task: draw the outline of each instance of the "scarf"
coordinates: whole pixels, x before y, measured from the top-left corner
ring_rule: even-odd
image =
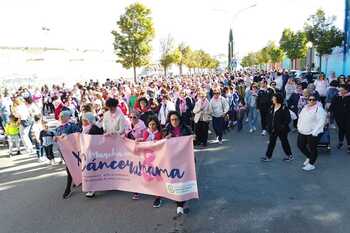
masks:
[[[158,132],[158,130],[157,130],[153,132],[149,129],[147,129],[148,135],[148,137],[146,141],[154,141],[156,137],[156,135]]]
[[[179,108],[181,113],[183,113],[187,111],[186,99],[182,98],[178,99],[180,100],[180,103]]]

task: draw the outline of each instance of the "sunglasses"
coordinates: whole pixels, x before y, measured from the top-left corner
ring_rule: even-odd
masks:
[[[128,118],[133,119],[137,119],[137,117],[135,116],[131,116]]]
[[[170,121],[178,121],[180,119],[178,118],[171,118]]]
[[[221,93],[216,92],[212,94],[216,95],[219,95]]]
[[[307,99],[310,101],[316,101],[316,99],[312,98]]]

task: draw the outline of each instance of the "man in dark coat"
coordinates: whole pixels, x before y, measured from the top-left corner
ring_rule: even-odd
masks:
[[[267,131],[268,122],[267,120],[270,108],[271,108],[273,92],[270,88],[267,87],[267,82],[268,81],[265,80],[261,81],[261,86],[257,94],[258,95],[257,98],[256,102],[257,108],[260,112],[261,119],[262,135],[266,135]]]
[[[337,123],[338,127],[338,139],[339,137],[338,149],[340,149],[343,145],[344,138],[345,136],[348,144],[348,148],[347,150],[349,154],[350,152],[350,99],[349,86],[345,84],[341,84],[343,85],[340,85],[340,89],[338,95],[334,97],[331,103],[329,110],[334,115],[336,123]]]

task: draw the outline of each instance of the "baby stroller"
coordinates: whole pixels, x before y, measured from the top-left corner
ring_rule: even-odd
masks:
[[[320,148],[326,148],[329,152],[331,149],[330,137],[329,124],[326,124],[325,128],[324,126],[324,131],[318,136],[320,137],[317,147]]]

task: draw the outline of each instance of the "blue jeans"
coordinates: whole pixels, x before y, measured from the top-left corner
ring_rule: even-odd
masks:
[[[222,141],[223,134],[225,121],[224,122],[224,117],[213,117],[212,121],[214,130],[216,135],[217,136],[219,141]]]
[[[238,131],[241,131],[243,127],[243,120],[246,113],[246,111],[242,110],[238,110],[237,112],[237,116],[236,120],[237,118],[237,123]]]
[[[257,108],[255,107],[250,107],[249,110],[248,115],[249,125],[250,129],[256,129],[257,127],[257,121],[258,115]]]
[[[35,140],[34,140],[36,152],[38,158],[44,157],[43,156],[44,149],[40,144],[40,143]]]

